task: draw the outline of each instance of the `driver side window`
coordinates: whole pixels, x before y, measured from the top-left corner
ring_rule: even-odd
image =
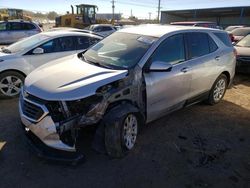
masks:
[[[185,52],[184,39],[184,35],[182,34],[177,34],[167,38],[166,40],[161,43],[154,53],[151,58],[151,62],[159,61],[169,63],[173,65],[181,62],[185,61]]]
[[[61,37],[49,41],[39,46],[41,48],[44,50],[44,53],[53,53],[58,52],[71,51],[75,50],[74,37]]]

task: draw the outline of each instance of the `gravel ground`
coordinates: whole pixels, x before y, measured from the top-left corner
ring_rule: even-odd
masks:
[[[84,130],[81,134],[82,139],[80,141],[84,146],[84,150],[87,158],[85,163],[75,166],[57,164],[40,159],[33,153],[29,150],[20,127],[17,103],[17,99],[11,100],[0,100],[0,187],[110,187],[144,187],[199,188],[203,187],[234,188],[250,188],[250,83],[250,75],[241,75],[236,77],[233,87],[227,92],[223,101],[219,104],[215,106],[209,106],[202,104],[198,104],[173,113],[161,119],[143,127],[135,149],[129,155],[122,159],[110,159],[107,155],[98,154],[91,149],[90,144],[94,131],[90,129]]]

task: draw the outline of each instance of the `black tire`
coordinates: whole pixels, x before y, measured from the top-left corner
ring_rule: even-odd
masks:
[[[7,80],[3,80],[6,78],[10,76],[11,77],[12,77],[13,84],[17,79],[20,79],[20,83],[15,85],[16,87],[21,88],[21,87],[23,84],[25,79],[24,75],[21,74],[17,72],[13,71],[6,71],[8,72],[4,72],[0,74],[0,84],[5,83],[3,84],[7,84]],[[2,98],[9,99],[14,98],[19,96],[20,92],[19,92],[16,94],[10,95],[6,95],[7,91],[8,88],[1,88],[0,86],[0,97]]]
[[[121,158],[125,156],[129,151],[133,149],[135,144],[136,144],[136,139],[133,143],[133,147],[129,148],[126,146],[124,133],[124,129],[125,123],[124,125],[125,120],[129,117],[135,117],[137,122],[137,130],[136,137],[137,138],[140,125],[142,121],[141,120],[138,110],[134,107],[132,105],[129,107],[126,105],[121,105],[113,109],[104,117],[105,131],[105,145],[106,151],[108,155],[114,158]]]
[[[210,91],[208,100],[207,101],[208,104],[213,105],[218,104],[223,98],[225,94],[226,90],[228,86],[228,80],[226,75],[222,74],[216,79],[216,80],[213,85]],[[225,87],[223,92],[218,96],[218,98],[215,97],[215,91],[217,87],[217,83],[218,85],[221,80],[222,84],[223,82],[225,83]]]

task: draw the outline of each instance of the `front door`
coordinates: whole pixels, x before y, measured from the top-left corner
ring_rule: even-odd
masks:
[[[158,72],[150,71],[144,73],[144,76],[146,84],[147,106],[147,122],[154,120],[172,111],[182,107],[187,99],[190,88],[190,82],[191,76],[189,72],[189,66],[186,60],[184,36],[184,34],[177,34],[167,38],[166,40],[162,42],[153,54],[150,59],[150,63],[152,64],[157,61],[169,63],[172,65],[172,69],[167,71],[162,72],[156,71]]]
[[[46,42],[38,47],[43,49],[44,51],[44,53],[40,54],[33,54],[33,49],[25,55],[24,56],[25,60],[30,64],[31,70],[29,71],[33,71],[36,68],[49,62],[66,56],[71,55],[76,53],[75,42],[75,41],[74,37],[68,36],[70,37],[62,37],[50,40],[51,41]]]

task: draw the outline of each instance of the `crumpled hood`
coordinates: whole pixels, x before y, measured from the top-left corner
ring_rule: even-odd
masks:
[[[237,53],[238,56],[249,56],[250,58],[250,47],[241,47],[235,46]]]
[[[53,61],[37,69],[30,74],[28,76],[25,81],[24,90],[33,95],[42,99],[48,100],[59,101],[63,101],[80,99],[95,94],[96,90],[100,87],[107,84],[112,82],[123,78],[127,76],[128,70],[116,70],[108,69],[89,64],[83,61],[76,56],[78,55],[73,55],[75,56],[70,56]]]

